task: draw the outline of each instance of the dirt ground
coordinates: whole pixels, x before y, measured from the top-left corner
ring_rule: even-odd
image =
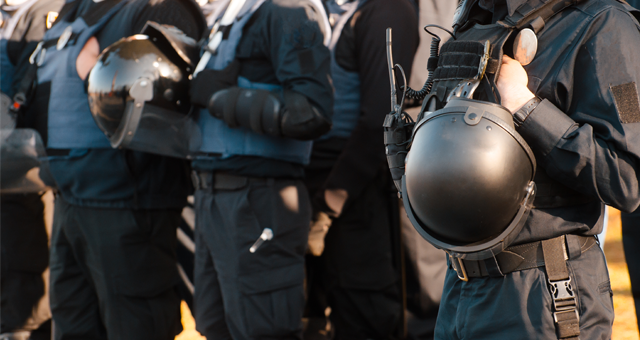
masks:
[[[637,324],[633,300],[630,289],[630,283],[623,248],[621,237],[620,213],[612,208],[609,215],[609,225],[605,245],[605,253],[607,258],[613,291],[614,306],[616,315],[613,328],[612,340],[640,340]],[[182,308],[182,318],[183,326],[185,330],[174,339],[178,340],[206,340],[195,329],[195,323],[187,306],[183,301]]]

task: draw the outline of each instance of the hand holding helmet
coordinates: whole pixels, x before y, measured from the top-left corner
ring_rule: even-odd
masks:
[[[505,54],[503,58],[499,76],[496,85],[501,96],[503,106],[510,110],[512,114],[514,113],[530,100],[536,96],[527,88],[528,80],[528,76],[522,65],[517,61],[509,57]]]

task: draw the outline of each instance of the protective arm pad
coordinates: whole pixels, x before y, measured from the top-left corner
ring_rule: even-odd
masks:
[[[284,107],[282,121],[282,131],[284,136],[300,140],[313,140],[318,138],[329,131],[332,126],[331,120],[322,115],[317,108],[313,107],[309,102],[307,97],[294,91],[284,90]]]
[[[229,126],[233,128],[241,126],[252,130],[257,133],[280,137],[284,136],[301,140],[312,140],[329,131],[331,127],[331,122],[309,103],[306,97],[293,91],[284,90],[284,109],[280,102],[270,91],[259,89],[251,89],[232,87],[227,89],[216,92],[211,98],[208,105],[208,109],[212,116],[222,120]]]
[[[241,126],[249,129],[260,134],[264,134],[274,136],[282,136],[280,124],[281,118],[281,103],[272,93],[266,90],[258,89],[249,89],[236,87],[232,87],[227,89],[216,92],[211,98],[208,105],[208,109],[212,116],[222,120],[230,127],[235,128]]]

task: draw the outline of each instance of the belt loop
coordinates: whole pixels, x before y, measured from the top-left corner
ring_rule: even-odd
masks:
[[[581,237],[574,235],[566,235],[566,244],[568,256],[569,260],[573,260],[577,258],[581,255],[582,251],[580,241],[581,243]]]
[[[495,255],[494,254],[491,258],[484,260],[485,265],[488,273],[490,277],[500,277],[505,276],[502,271]]]

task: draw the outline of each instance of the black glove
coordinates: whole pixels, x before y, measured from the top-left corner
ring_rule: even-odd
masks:
[[[210,99],[216,92],[236,85],[238,76],[240,69],[240,63],[236,60],[235,60],[222,70],[216,70],[206,69],[199,72],[195,78],[191,81],[190,90],[191,104],[203,107],[207,107]]]

